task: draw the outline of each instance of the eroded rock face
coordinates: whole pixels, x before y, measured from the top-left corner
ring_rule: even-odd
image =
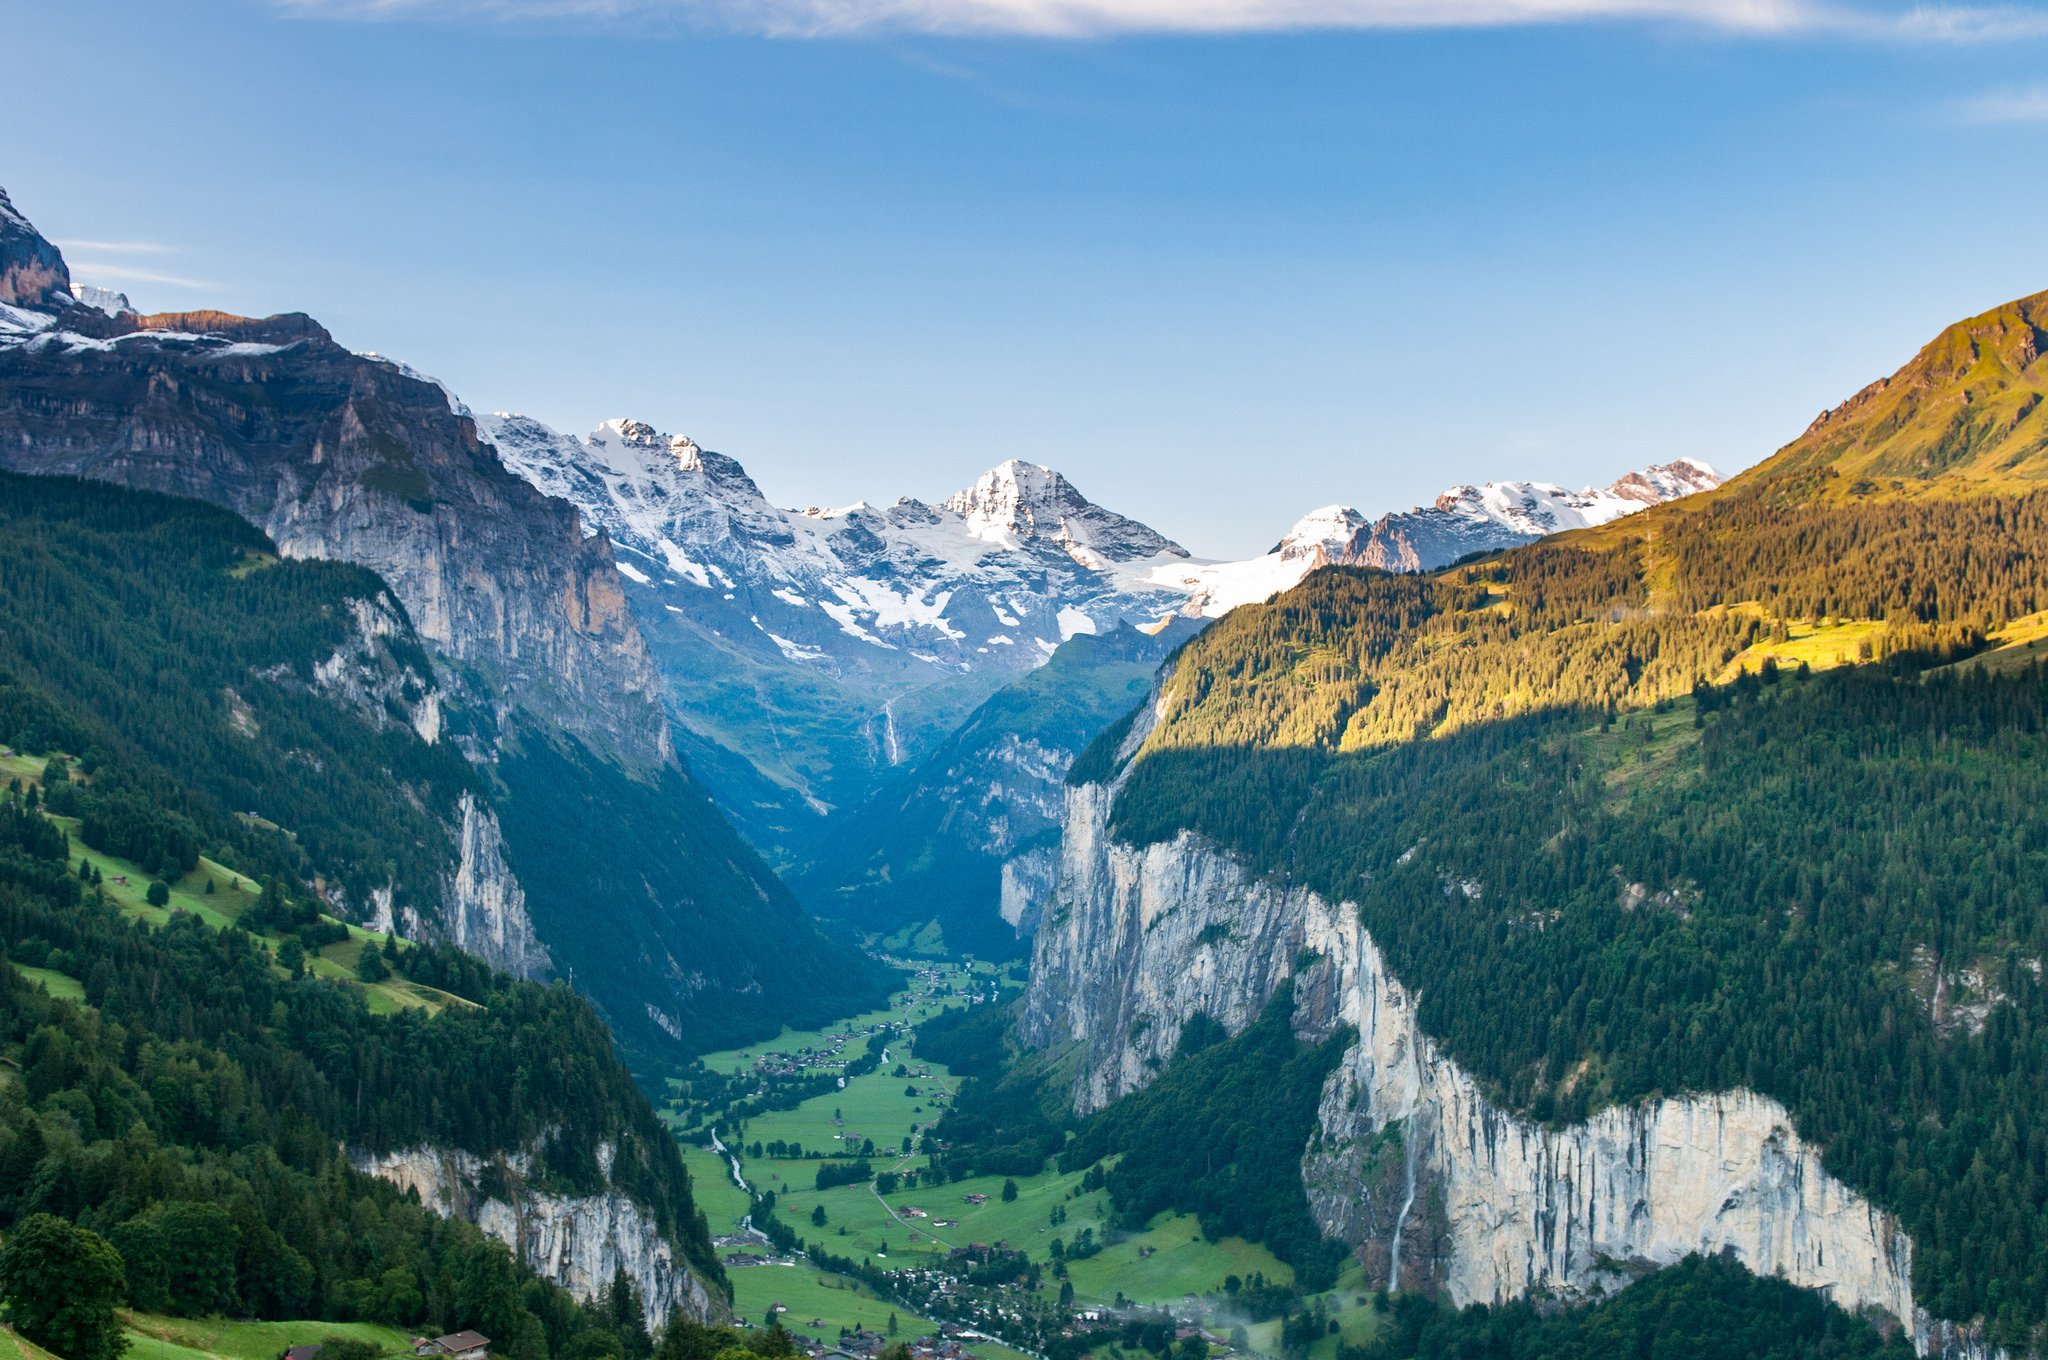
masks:
[[[650,1323],[658,1326],[674,1305],[699,1322],[722,1319],[726,1306],[682,1260],[638,1204],[618,1192],[568,1197],[530,1187],[531,1156],[522,1154],[488,1163],[466,1151],[422,1147],[380,1154],[350,1152],[355,1169],[416,1192],[423,1204],[445,1215],[461,1217],[518,1253],[531,1269],[587,1302],[623,1268],[639,1289]],[[600,1148],[600,1166],[609,1164],[609,1148]],[[489,1182],[503,1192],[489,1195],[481,1188]]]
[[[1297,1034],[1314,1041],[1349,1025],[1359,1036],[1323,1090],[1318,1135],[1304,1152],[1302,1172],[1312,1210],[1327,1234],[1350,1243],[1373,1277],[1406,1288],[1439,1288],[1457,1303],[1504,1301],[1539,1288],[1570,1298],[1621,1283],[1632,1270],[1674,1263],[1690,1252],[1732,1252],[1753,1270],[1822,1291],[1846,1309],[1884,1313],[1911,1328],[1922,1350],[1957,1355],[1987,1354],[1970,1334],[1936,1323],[1915,1306],[1910,1287],[1911,1243],[1891,1218],[1829,1174],[1779,1103],[1746,1090],[1690,1095],[1607,1110],[1580,1125],[1551,1130],[1500,1108],[1418,1028],[1414,997],[1394,976],[1352,906],[1255,879],[1229,857],[1191,833],[1143,849],[1115,842],[1107,832],[1113,785],[1070,789],[1062,861],[1038,934],[1021,1030],[1032,1047],[1077,1046],[1080,1056],[1072,1099],[1078,1112],[1096,1110],[1144,1084],[1175,1051],[1183,1024],[1199,1011],[1236,1033],[1255,1019],[1282,980],[1295,979]]]
[[[85,476],[209,501],[233,510],[267,532],[285,555],[347,561],[370,568],[389,582],[421,638],[448,661],[450,680],[486,714],[520,708],[633,765],[666,760],[669,740],[645,643],[627,607],[607,539],[584,536],[577,511],[509,472],[442,388],[394,363],[348,352],[303,317],[252,321],[209,314],[112,318],[79,307],[43,329],[0,345],[0,465],[17,472]]]
[[[505,860],[503,842],[495,811],[466,792],[460,803],[457,842],[459,849],[458,863],[444,896],[447,914],[436,930],[458,947],[503,971],[532,978],[547,977],[552,970],[551,958],[538,939],[526,909],[524,892]]]
[[[522,888],[506,863],[496,811],[466,790],[444,826],[453,855],[434,906],[424,914],[415,906],[394,910],[395,884],[372,888],[367,901],[348,901],[337,886],[327,889],[330,907],[388,933],[402,920],[409,938],[446,940],[498,968],[524,977],[545,978],[552,972],[551,959],[535,935]],[[442,723],[438,685],[430,666],[409,664],[419,659],[417,642],[397,601],[382,591],[376,597],[351,600],[352,635],[312,669],[311,684],[324,695],[378,728],[400,720],[428,743],[438,740]],[[282,683],[297,683],[286,667],[270,678]]]
[[[72,303],[68,269],[60,252],[44,238],[15,210],[4,189],[0,189],[0,304],[30,308],[64,309]]]

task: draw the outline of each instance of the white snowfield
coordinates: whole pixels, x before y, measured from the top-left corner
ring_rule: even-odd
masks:
[[[1454,487],[1429,506],[1373,520],[1353,507],[1330,505],[1304,515],[1270,553],[1243,562],[1205,562],[1142,523],[1094,504],[1056,470],[1019,460],[1005,461],[935,506],[905,497],[887,506],[787,509],[772,506],[738,462],[634,420],[609,419],[584,438],[565,435],[521,415],[479,415],[479,429],[510,466],[542,490],[580,506],[589,530],[609,533],[628,580],[660,590],[673,611],[705,618],[732,640],[842,677],[851,671],[928,669],[936,674],[1029,669],[1067,638],[1128,623],[1155,630],[1176,615],[1212,618],[1291,587],[1319,566],[1347,562],[1414,570],[1571,528],[1600,524],[1649,505],[1720,484],[1705,464],[1685,459],[1630,474],[1606,487],[1574,491],[1542,482],[1506,482]]]

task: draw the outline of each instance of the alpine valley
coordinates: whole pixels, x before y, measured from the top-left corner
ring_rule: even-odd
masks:
[[[778,508],[735,459],[630,418],[572,436],[515,413],[482,415],[402,362],[348,350],[305,314],[146,313],[94,286],[0,192],[0,1281],[9,1345],[66,1360],[373,1360],[382,1354],[526,1360],[1151,1360],[1641,1356],[2015,1357],[2048,1352],[2048,442],[2048,293],[1969,318],[1734,479],[1670,458],[1578,492],[1535,480],[1455,487],[1411,510],[1312,509],[1254,559],[1210,562],[1036,462],[1001,461],[940,502]]]

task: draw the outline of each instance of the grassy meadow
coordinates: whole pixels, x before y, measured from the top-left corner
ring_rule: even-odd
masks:
[[[901,1268],[970,1244],[1004,1245],[1049,1265],[1055,1238],[1067,1248],[1087,1229],[1101,1249],[1067,1265],[1077,1307],[1131,1303],[1185,1307],[1188,1299],[1219,1291],[1228,1275],[1292,1283],[1292,1269],[1264,1247],[1236,1238],[1207,1241],[1193,1216],[1162,1213],[1138,1233],[1115,1229],[1106,1191],[1082,1192],[1083,1172],[1046,1171],[1015,1180],[1015,1198],[1004,1200],[1004,1176],[919,1184],[882,1195],[871,1182],[816,1189],[819,1167],[844,1161],[867,1139],[876,1145],[872,1164],[877,1173],[927,1173],[926,1156],[902,1148],[938,1119],[962,1082],[943,1066],[919,1060],[912,1042],[898,1036],[878,1069],[788,1109],[762,1113],[718,1134],[740,1156],[743,1173],[757,1191],[775,1191],[775,1215],[808,1243],[885,1268]],[[737,1312],[759,1324],[774,1303],[786,1306],[785,1326],[830,1339],[842,1326],[878,1329],[892,1310],[906,1338],[932,1330],[935,1325],[874,1297],[856,1281],[800,1263],[732,1267]],[[851,1035],[840,1052],[847,1059],[865,1052],[864,1036],[880,1024],[915,1024],[958,1000],[945,994],[994,975],[986,965],[928,964],[888,1008],[816,1031],[786,1031],[776,1039],[706,1056],[707,1067],[726,1074],[750,1071],[756,1063],[829,1052],[833,1036]],[[685,1147],[685,1159],[714,1236],[733,1236],[750,1206],[722,1157],[706,1147]],[[1341,1329],[1312,1349],[1312,1360],[1333,1360],[1339,1341],[1361,1342],[1376,1316],[1363,1302],[1371,1290],[1356,1266],[1322,1299]],[[1279,1324],[1274,1322],[1247,1328],[1253,1349],[1277,1353]],[[825,1158],[765,1155],[770,1143],[796,1144]],[[725,1256],[771,1254],[757,1244],[723,1248]],[[1060,1288],[1048,1269],[1042,1287],[1050,1299]],[[680,1126],[692,1122],[673,1107],[669,1117]],[[1000,1349],[978,1343],[976,1352],[996,1354]]]

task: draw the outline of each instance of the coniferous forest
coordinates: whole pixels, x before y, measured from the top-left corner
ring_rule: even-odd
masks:
[[[1178,657],[1165,716],[1138,757],[1114,809],[1115,831],[1143,844],[1192,827],[1269,871],[1355,904],[1398,975],[1420,992],[1424,1027],[1510,1107],[1562,1124],[1604,1105],[1677,1092],[1751,1087],[1783,1101],[1838,1175],[1899,1215],[1914,1241],[1914,1294],[1939,1317],[1985,1319],[1994,1340],[2022,1348],[2048,1318],[2048,999],[2044,985],[2048,673],[1980,651],[1990,636],[2043,608],[2048,554],[2039,497],[1820,504],[1804,497],[1800,487],[1765,477],[1718,500],[1415,579],[1331,569],[1270,605],[1229,616]],[[1779,658],[1792,630],[1839,619],[1872,620],[1856,665],[1820,673]],[[1115,764],[1101,745],[1088,758],[1098,775]]]
[[[486,1156],[538,1145],[543,1183],[567,1191],[595,1189],[600,1173],[588,1150],[602,1138],[619,1148],[611,1180],[642,1199],[711,1279],[720,1273],[673,1144],[612,1053],[609,1035],[585,1002],[560,985],[547,989],[420,957],[414,965],[427,978],[464,974],[473,995],[430,1016],[416,1009],[375,1017],[355,987],[287,972],[246,931],[213,929],[188,912],[160,929],[129,921],[77,876],[62,829],[12,795],[0,809],[0,948],[66,964],[82,973],[83,1003],[55,999],[12,969],[4,970],[6,1043],[21,1052],[19,1077],[0,1086],[0,1217],[10,1226],[49,1214],[100,1236],[121,1253],[124,1302],[150,1312],[371,1320],[404,1326],[475,1327],[503,1340],[510,1355],[625,1354],[607,1323],[460,1219],[445,1218],[388,1183],[356,1173],[346,1155],[439,1144]]]

